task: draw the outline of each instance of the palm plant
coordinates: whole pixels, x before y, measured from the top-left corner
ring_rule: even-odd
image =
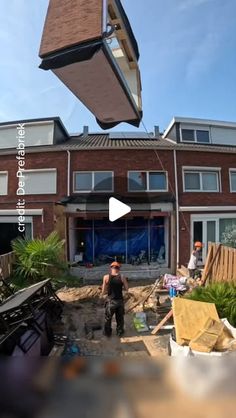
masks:
[[[220,282],[211,284],[205,287],[198,287],[193,290],[187,297],[188,299],[205,302],[214,303],[216,306],[217,311],[220,318],[227,318],[232,326],[236,326],[236,285],[231,283],[223,282]]]
[[[26,239],[18,238],[13,241],[12,246],[16,256],[16,261],[14,273],[16,276],[28,281],[28,282],[33,283],[43,279],[56,277],[59,271],[65,271],[67,267],[66,263],[62,259],[62,251],[64,244],[64,240],[61,240],[56,232],[52,232],[46,239]]]

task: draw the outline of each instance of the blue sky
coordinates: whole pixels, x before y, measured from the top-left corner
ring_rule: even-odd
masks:
[[[162,131],[167,126],[173,116],[184,116],[236,121],[236,79],[235,75],[236,61],[236,30],[235,26],[236,4],[235,0],[123,0],[123,4],[129,17],[139,44],[143,95],[144,122],[150,132],[154,125],[159,125]],[[93,116],[66,88],[53,74],[38,69],[39,62],[38,52],[48,0],[0,0],[1,19],[0,36],[1,63],[0,68],[0,90],[1,94],[0,121],[5,121],[41,117],[60,116],[69,132],[81,132],[83,125],[89,125],[91,131],[100,131]],[[122,123],[115,130],[134,130],[134,128]]]

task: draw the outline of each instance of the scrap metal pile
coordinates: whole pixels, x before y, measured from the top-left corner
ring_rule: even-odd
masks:
[[[50,279],[45,280],[20,290],[14,293],[2,278],[2,291],[3,299],[0,305],[0,354],[13,356],[36,355],[48,355],[53,346],[53,333],[51,323],[60,316],[62,309],[62,303],[54,292],[51,284]]]

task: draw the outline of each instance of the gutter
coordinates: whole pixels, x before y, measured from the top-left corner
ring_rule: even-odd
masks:
[[[174,161],[174,167],[175,185],[176,203],[176,254],[177,268],[179,268],[179,196],[178,185],[177,166],[177,156],[175,148],[173,151]]]

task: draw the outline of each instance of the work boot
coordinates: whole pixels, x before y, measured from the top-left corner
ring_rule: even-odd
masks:
[[[116,333],[118,337],[122,337],[124,334],[124,330],[117,330]]]

